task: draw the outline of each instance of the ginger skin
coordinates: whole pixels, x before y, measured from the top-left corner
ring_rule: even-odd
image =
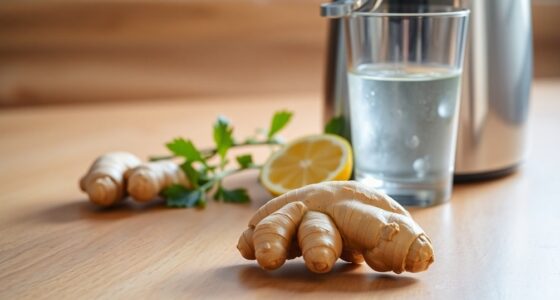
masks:
[[[139,202],[146,202],[155,199],[163,189],[174,184],[179,184],[188,187],[189,185],[188,181],[184,173],[177,164],[169,160],[167,161],[163,161],[149,162],[141,165],[129,171],[127,188],[128,192],[132,198]]]
[[[98,157],[93,163],[86,174],[82,177],[79,184],[82,191],[86,192],[91,202],[104,207],[110,206],[122,200],[126,195],[126,175],[129,170],[141,164],[140,159],[131,153],[123,152],[111,152]]]
[[[343,182],[338,181],[315,184],[291,191],[268,202],[257,211],[249,223],[249,227],[241,236],[238,248],[244,258],[252,259],[257,245],[253,231],[266,219],[268,224],[275,224],[278,217],[296,219],[301,217],[291,215],[292,211],[286,211],[285,207],[298,203],[304,206],[300,211],[307,211],[302,217],[303,221],[291,225],[300,227],[297,234],[306,265],[311,272],[321,273],[330,271],[335,260],[340,258],[353,263],[360,263],[364,260],[373,269],[380,272],[392,271],[399,274],[404,271],[417,272],[425,271],[434,260],[434,255],[430,239],[414,221],[406,210],[391,198],[356,182],[349,181]],[[270,227],[268,232],[282,232],[283,241],[292,241],[292,230],[288,231]],[[259,259],[257,254],[258,263],[266,269],[271,262],[264,258]],[[283,244],[283,249],[289,249],[292,245]],[[258,244],[267,244],[266,240],[260,239]],[[285,253],[278,253],[275,255],[286,257]],[[336,238],[339,233],[340,239]]]
[[[339,232],[330,217],[320,212],[308,211],[304,216],[298,232],[298,240],[307,268],[313,272],[318,273],[325,273],[330,271],[333,267],[337,259],[341,256],[342,250],[342,240]]]
[[[269,270],[273,270],[283,265],[287,258],[292,238],[306,211],[306,206],[300,202],[293,202],[281,208],[277,211],[266,217],[256,226],[253,235],[254,251],[256,259],[263,268]]]

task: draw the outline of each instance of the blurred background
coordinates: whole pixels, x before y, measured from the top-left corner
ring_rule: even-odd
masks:
[[[197,98],[247,95],[251,96],[296,93],[321,93],[322,89],[327,33],[327,21],[319,16],[319,4],[325,0],[70,0],[1,0],[0,5],[0,107],[118,101],[136,101],[167,98]],[[533,0],[533,12],[535,69],[534,74],[536,78],[560,77],[560,0]]]

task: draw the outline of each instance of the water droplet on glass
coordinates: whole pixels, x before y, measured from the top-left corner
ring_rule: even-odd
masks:
[[[437,113],[438,112],[439,117],[444,118],[450,118],[453,112],[452,109],[451,105],[446,101],[442,102],[438,105]]]
[[[413,167],[418,177],[424,177],[428,171],[430,166],[429,163],[429,158],[427,157],[422,157],[424,158],[419,158],[414,161],[413,163]]]
[[[420,142],[419,137],[415,135],[413,135],[413,136],[406,140],[405,143],[406,146],[412,149],[417,148]]]
[[[375,94],[375,91],[372,91],[370,92],[370,96],[373,96],[371,97],[375,96],[376,92]]]

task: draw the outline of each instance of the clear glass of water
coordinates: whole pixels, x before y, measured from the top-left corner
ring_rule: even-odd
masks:
[[[355,155],[355,176],[357,180],[383,191],[404,205],[426,206],[447,202],[451,196],[460,93],[461,74],[469,11],[446,6],[393,6],[382,6],[374,11],[354,12],[346,18],[349,59],[348,72],[352,139]]]

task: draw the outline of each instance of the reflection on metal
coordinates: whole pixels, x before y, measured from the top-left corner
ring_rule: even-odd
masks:
[[[455,169],[457,175],[483,174],[490,173],[500,174],[500,170],[512,170],[523,158],[525,151],[529,94],[532,75],[532,52],[530,16],[530,0],[511,1],[505,0],[471,0],[463,1],[464,5],[471,8],[471,18],[470,38],[467,48],[462,90],[463,90]]]
[[[532,77],[532,54],[530,8],[530,0],[462,0],[435,1],[420,0],[416,3],[429,4],[446,4],[471,8],[471,20],[463,73],[462,93],[459,131],[458,135],[455,170],[456,175],[470,178],[483,177],[489,174],[503,174],[503,170],[511,171],[524,158],[530,85]],[[382,2],[370,0],[340,0],[322,5],[322,13],[330,18],[325,95],[325,123],[333,116],[345,116],[349,138],[349,116],[346,71],[346,54],[344,40],[344,25],[340,18],[347,15],[353,10],[370,10]],[[394,1],[400,3],[416,2],[409,0]]]

